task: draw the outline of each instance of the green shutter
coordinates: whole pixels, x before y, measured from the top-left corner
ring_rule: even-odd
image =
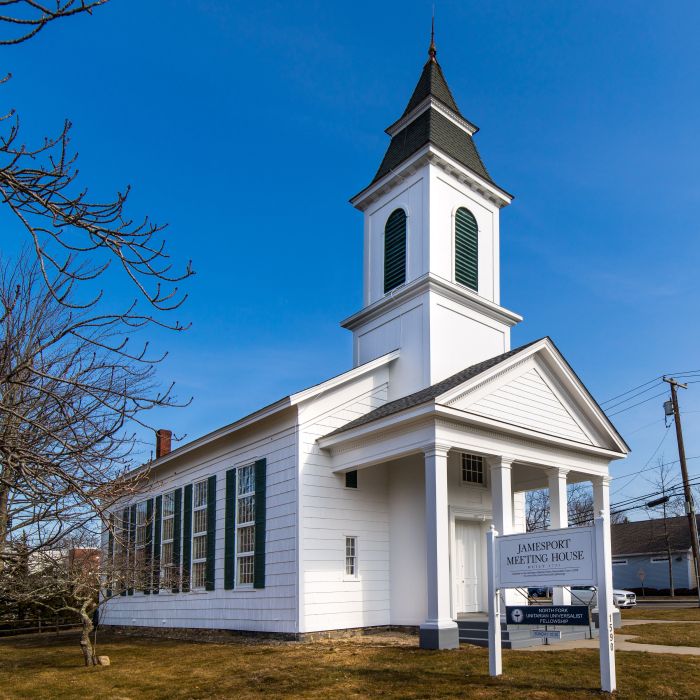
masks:
[[[181,578],[181,563],[180,554],[181,540],[182,500],[182,489],[179,488],[174,491],[174,512],[173,535],[173,583],[172,592],[176,594],[179,590],[179,582]]]
[[[152,578],[153,550],[153,509],[154,503],[152,498],[147,500],[146,523],[146,537],[144,555],[144,571],[142,572],[143,590],[145,594],[151,594]]]
[[[153,557],[152,589],[154,594],[158,594],[160,590],[160,565],[161,545],[162,523],[162,496],[158,495],[155,500],[154,525]]]
[[[121,557],[120,566],[120,595],[127,596],[128,566],[129,536],[129,507],[123,509],[120,530],[120,537],[121,541],[120,546]]]
[[[114,531],[115,521],[114,514],[110,512],[108,520],[108,547],[107,562],[108,560],[107,569],[108,586],[106,593],[107,597],[112,597],[112,588],[114,576]]]
[[[461,207],[457,211],[455,217],[455,281],[478,292],[478,228],[476,220],[472,213],[465,208]]]
[[[404,283],[406,279],[406,212],[402,209],[396,209],[389,217],[385,225],[384,248],[384,294]]]
[[[207,544],[205,574],[205,590],[210,591],[215,590],[215,562],[216,540],[216,476],[213,475],[208,478],[207,495]]]
[[[226,471],[226,488],[225,521],[224,564],[224,590],[232,590],[235,586],[235,516],[236,494],[236,468]]]
[[[129,510],[129,542],[128,555],[129,559],[128,572],[129,581],[128,582],[128,595],[133,595],[134,591],[134,580],[136,573],[135,559],[136,521],[136,506],[134,503]]]
[[[266,491],[266,460],[262,459],[255,462],[255,544],[254,567],[254,588],[265,588],[265,565]]]
[[[184,489],[183,520],[183,560],[182,589],[185,593],[190,590],[191,563],[192,527],[192,503],[193,489],[192,484],[188,484]]]

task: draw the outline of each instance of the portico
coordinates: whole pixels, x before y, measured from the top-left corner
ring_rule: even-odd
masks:
[[[492,523],[501,535],[525,531],[524,494],[531,489],[549,488],[551,503],[551,528],[567,527],[567,484],[586,481],[593,482],[597,510],[609,508],[609,462],[623,456],[627,447],[547,338],[483,364],[470,373],[443,381],[431,392],[425,390],[413,399],[409,396],[393,406],[391,402],[317,441],[329,456],[334,473],[388,466],[390,470],[389,492],[399,489],[402,494],[392,500],[390,550],[391,624],[420,624],[420,645],[427,648],[450,648],[458,645],[456,618],[461,613],[485,610],[485,533]],[[518,386],[534,367],[545,385],[557,390],[557,401],[588,439],[585,443],[561,436],[564,412],[552,419],[549,433],[545,414],[540,411],[537,431],[530,426],[538,409],[534,402],[526,413],[507,422],[483,414],[481,407],[489,405],[488,397]],[[419,557],[417,537],[408,543],[402,541],[401,528],[420,517],[425,549]],[[571,593],[563,588],[554,591],[554,603],[568,604]],[[505,591],[506,603],[524,602],[521,591]],[[408,571],[414,572],[410,580],[405,580]],[[546,403],[543,391],[538,399]]]

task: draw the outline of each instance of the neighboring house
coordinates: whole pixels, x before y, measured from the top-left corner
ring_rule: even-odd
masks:
[[[669,547],[672,568],[673,586],[676,591],[685,591],[696,588],[689,522],[686,516],[670,517],[665,519],[655,519],[617,524],[611,527],[613,579],[615,588],[667,591],[670,587],[669,560]],[[700,527],[700,515],[696,517]]]
[[[420,645],[431,648],[457,647],[457,616],[487,609],[485,533],[492,523],[501,535],[525,530],[524,493],[531,489],[550,488],[553,527],[567,526],[566,484],[592,481],[597,511],[609,509],[609,463],[628,454],[626,444],[549,337],[510,349],[510,330],[522,317],[500,305],[500,211],[513,197],[496,184],[482,162],[472,138],[478,129],[459,110],[431,47],[426,65],[402,116],[387,129],[392,141],[372,182],[350,201],[364,216],[363,307],[341,324],[353,333],[353,367],[345,373],[287,397],[170,452],[166,432],[159,433],[159,447],[142,500],[114,513],[124,536],[104,542],[109,555],[152,563],[153,578],[139,585],[117,580],[102,620],[105,624],[165,628],[225,629],[297,635],[330,630],[395,625],[420,627]],[[556,588],[554,601],[566,603],[569,592]]]

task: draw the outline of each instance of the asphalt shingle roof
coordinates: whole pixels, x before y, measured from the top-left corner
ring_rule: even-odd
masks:
[[[437,110],[430,108],[393,136],[388,149],[373,180],[374,183],[419,150],[428,143],[432,143],[452,158],[488,181],[493,182],[479,154],[471,136]]]
[[[663,518],[623,523],[611,525],[612,552],[613,556],[636,554],[646,554],[665,553],[667,549]],[[690,549],[691,545],[689,522],[687,516],[680,516],[665,519],[668,529],[670,547],[672,552],[684,551]],[[700,527],[700,514],[697,518]]]
[[[446,81],[442,70],[437,61],[433,59],[429,59],[425,65],[418,82],[402,116],[406,115],[410,112],[429,96],[433,96],[459,115],[462,116]]]
[[[439,382],[424,389],[401,398],[389,402],[334,431],[329,435],[335,435],[351,429],[397,413],[406,409],[429,402],[446,392],[473,378],[497,365],[522,351],[540,340],[538,339],[507,352],[471,366]]]

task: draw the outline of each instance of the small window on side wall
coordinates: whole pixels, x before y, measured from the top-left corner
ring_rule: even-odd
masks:
[[[481,485],[485,485],[484,474],[484,460],[482,456],[464,453],[463,452],[461,470],[463,483]]]
[[[389,217],[385,225],[384,238],[384,294],[406,282],[406,212],[402,209],[396,209]]]
[[[358,485],[358,479],[357,470],[353,470],[345,473],[345,487],[350,488],[357,489]]]
[[[466,208],[460,206],[455,215],[455,281],[478,292],[478,227],[474,215]]]
[[[357,557],[357,536],[346,536],[345,541],[345,578],[357,578],[358,574]]]

